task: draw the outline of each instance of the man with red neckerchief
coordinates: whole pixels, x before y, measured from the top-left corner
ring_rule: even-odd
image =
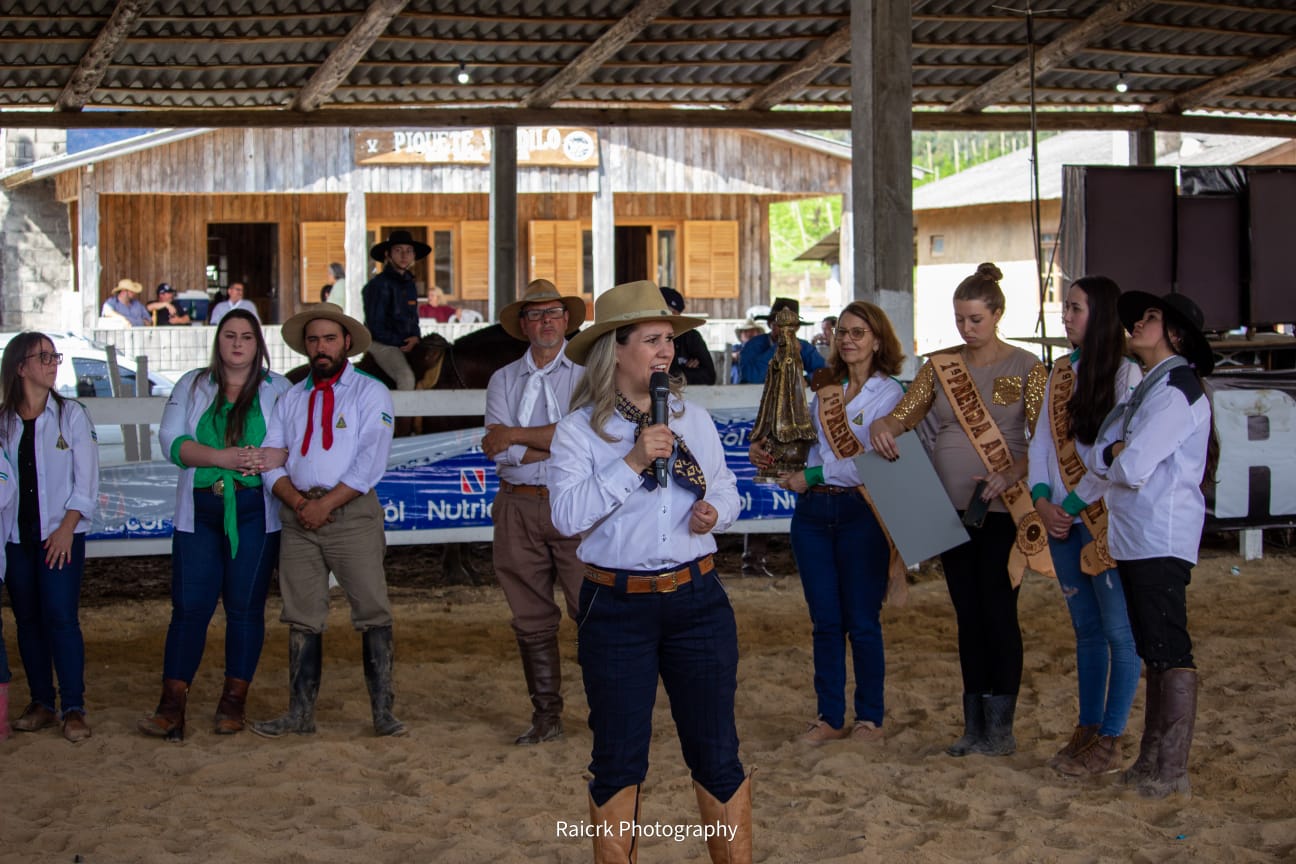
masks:
[[[372,342],[367,328],[335,307],[322,305],[292,317],[281,327],[284,343],[310,359],[311,375],[280,397],[271,416],[263,446],[286,448],[287,460],[283,468],[266,472],[263,480],[280,500],[283,525],[279,569],[283,609],[281,620],[289,625],[289,667],[290,701],[287,713],[274,720],[252,724],[252,731],[265,737],[314,733],[314,708],[320,682],[323,632],[329,611],[329,572],[335,575],[350,602],[352,625],[363,634],[364,669],[376,735],[404,735],[406,726],[394,717],[392,619],[383,566],[385,547],[383,510],[373,489],[385,471],[393,433],[392,402],[389,390],[376,379],[352,367],[347,357],[362,353]]]

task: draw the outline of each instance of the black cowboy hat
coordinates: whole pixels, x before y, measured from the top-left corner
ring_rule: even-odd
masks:
[[[672,311],[682,313],[685,306],[685,301],[683,296],[677,291],[670,287],[660,285],[659,289],[662,296],[667,305]]]
[[[774,298],[768,314],[763,316],[756,316],[754,320],[764,320],[773,323],[778,313],[783,309],[788,309],[798,316],[798,326],[802,326],[813,324],[813,322],[800,319],[799,312],[799,300],[784,297]]]
[[[391,233],[386,240],[375,245],[371,249],[370,255],[375,261],[385,262],[389,248],[394,245],[409,245],[414,248],[416,261],[424,258],[430,253],[431,249],[429,245],[415,240],[407,230],[396,230]]]
[[[1118,300],[1118,314],[1125,329],[1132,334],[1134,326],[1149,308],[1157,308],[1162,312],[1163,320],[1170,322],[1183,333],[1183,340],[1178,350],[1196,369],[1201,376],[1209,376],[1213,370],[1214,364],[1213,352],[1203,331],[1204,317],[1198,305],[1184,294],[1168,293],[1159,297],[1148,292],[1129,291],[1121,294]]]

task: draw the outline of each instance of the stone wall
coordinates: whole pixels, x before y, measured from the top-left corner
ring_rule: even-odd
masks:
[[[76,301],[80,295],[71,293],[74,283],[69,208],[56,199],[53,179],[30,182],[13,189],[0,189],[0,323],[4,330],[34,329],[52,331],[66,330],[70,323],[65,310],[69,300]],[[63,154],[66,148],[66,133],[61,130],[8,129],[3,134],[3,168],[7,170],[27,165],[37,160]]]

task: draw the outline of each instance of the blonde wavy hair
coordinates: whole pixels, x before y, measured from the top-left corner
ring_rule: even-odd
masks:
[[[617,390],[615,384],[616,360],[616,346],[627,344],[631,335],[641,324],[635,323],[618,328],[599,337],[590,348],[586,357],[584,374],[579,380],[573,391],[570,404],[570,411],[575,411],[587,405],[593,406],[590,422],[591,429],[605,441],[613,442],[621,440],[605,430],[616,409]],[[683,376],[670,376],[670,393],[678,399],[682,399],[685,383]],[[673,416],[681,416],[682,410]]]

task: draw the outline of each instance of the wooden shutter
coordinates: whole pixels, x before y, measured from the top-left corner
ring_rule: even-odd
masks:
[[[489,221],[464,221],[459,224],[460,297],[465,300],[488,300],[490,289],[490,254]]]
[[[345,266],[345,222],[302,222],[301,227],[301,255],[300,298],[303,302],[312,303],[320,302],[320,289],[327,281],[328,265],[335,262]]]
[[[686,221],[684,225],[682,255],[684,264],[683,293],[687,298],[737,298],[739,293],[738,242],[738,223],[734,221]]]
[[[529,257],[528,280],[543,278],[552,280],[562,294],[582,294],[583,257],[582,226],[580,220],[531,220],[528,224],[528,249]]]

